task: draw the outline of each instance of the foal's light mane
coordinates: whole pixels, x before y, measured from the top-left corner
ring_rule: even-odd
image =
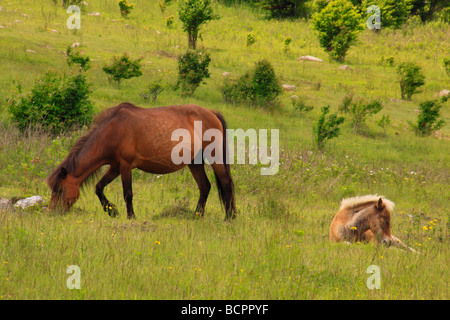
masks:
[[[376,195],[368,195],[355,197],[344,199],[341,202],[340,210],[354,208],[366,204],[378,201],[379,198],[381,197],[384,205],[389,212],[392,213],[395,206],[395,204],[391,201],[387,199],[383,196],[379,196],[375,194]]]

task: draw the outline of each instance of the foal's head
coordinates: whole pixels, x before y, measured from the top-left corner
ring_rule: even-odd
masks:
[[[47,182],[52,192],[49,209],[53,210],[57,208],[65,210],[69,210],[71,207],[77,200],[80,194],[80,188],[79,184],[75,182],[73,178],[67,171],[64,167],[60,167],[55,170],[48,178]]]
[[[367,209],[371,211],[369,211],[368,218],[369,229],[373,232],[372,233],[378,238],[376,239],[384,244],[390,244],[392,240],[390,228],[390,219],[391,215],[389,211],[391,208],[385,204],[382,198],[380,197],[376,204],[375,204]]]

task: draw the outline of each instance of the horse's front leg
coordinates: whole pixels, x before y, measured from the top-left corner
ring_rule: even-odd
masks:
[[[120,173],[117,169],[111,166],[99,182],[97,183],[96,188],[96,194],[98,197],[102,206],[104,211],[108,213],[111,217],[114,217],[118,215],[118,211],[114,204],[110,203],[104,194],[104,188],[116,178],[117,178]]]
[[[121,167],[120,173],[122,181],[124,199],[126,203],[127,211],[127,215],[128,219],[136,218],[135,217],[135,216],[132,203],[133,196],[132,187],[132,173],[131,168],[125,168]]]

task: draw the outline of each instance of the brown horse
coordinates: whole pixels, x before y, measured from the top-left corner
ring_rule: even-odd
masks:
[[[342,200],[340,208],[338,212],[333,219],[330,226],[330,240],[334,242],[346,241],[349,242],[370,242],[381,243],[389,246],[392,245],[413,251],[413,249],[405,245],[397,238],[391,234],[391,225],[390,220],[395,204],[389,200],[381,196],[373,195],[367,195],[365,196],[350,198]]]
[[[163,174],[177,171],[188,165],[200,191],[200,197],[195,211],[203,215],[206,202],[211,186],[204,169],[203,151],[211,142],[200,140],[206,130],[213,129],[222,134],[213,141],[221,147],[216,151],[223,161],[210,162],[214,172],[220,199],[225,208],[226,219],[235,218],[234,187],[227,158],[226,122],[221,114],[195,105],[173,106],[154,108],[141,108],[129,103],[124,103],[101,112],[89,132],[75,143],[68,155],[46,180],[52,194],[49,209],[61,208],[67,210],[77,201],[81,187],[95,175],[102,166],[109,165],[109,169],[96,185],[96,193],[104,210],[114,217],[118,212],[115,206],[107,200],[103,192],[105,187],[117,177],[121,177],[128,218],[135,218],[132,202],[132,169],[137,168],[148,173]],[[179,129],[186,130],[192,138],[185,146],[189,151],[188,158],[190,162],[175,163],[172,159],[173,150],[179,142],[173,140],[173,132]],[[200,132],[194,132],[194,121],[201,121]]]

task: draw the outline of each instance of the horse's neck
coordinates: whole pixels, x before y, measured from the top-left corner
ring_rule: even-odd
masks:
[[[77,158],[77,166],[76,170],[72,174],[75,178],[79,179],[80,184],[96,171],[102,166],[106,163],[102,158],[102,154],[97,147],[86,145],[82,150]]]

